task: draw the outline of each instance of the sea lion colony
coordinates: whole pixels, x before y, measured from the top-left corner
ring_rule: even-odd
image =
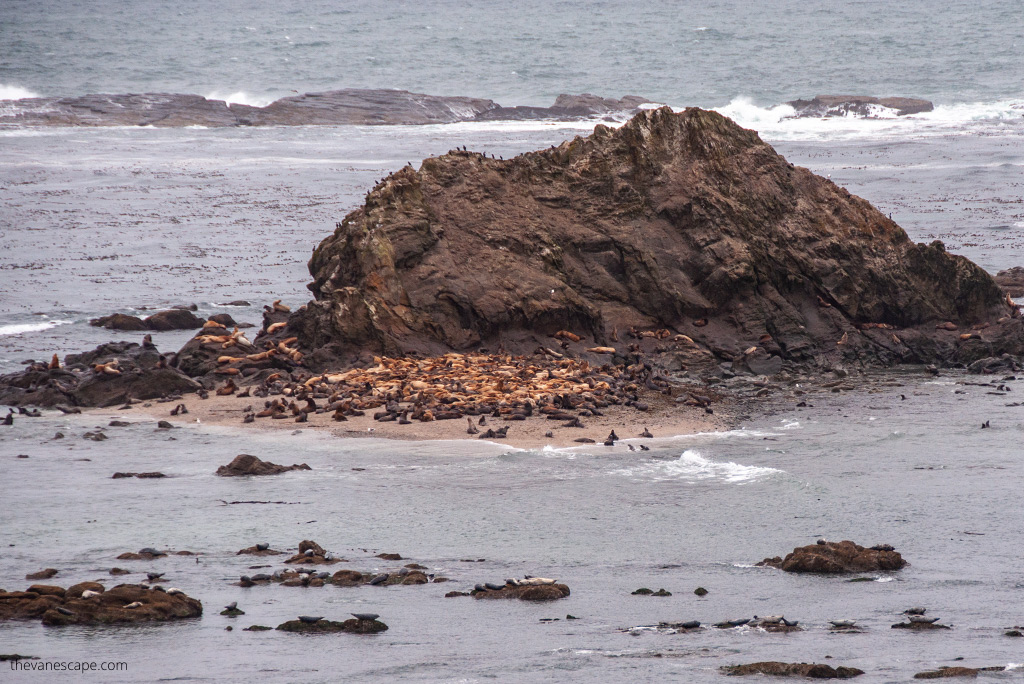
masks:
[[[598,415],[609,405],[627,405],[644,412],[648,408],[640,397],[646,390],[672,394],[668,378],[640,359],[630,365],[594,364],[541,347],[531,356],[490,353],[451,353],[425,359],[374,357],[375,366],[336,373],[312,374],[301,366],[301,354],[289,347],[292,337],[276,343],[268,341],[266,351],[239,356],[221,356],[216,374],[231,375],[215,392],[220,396],[259,397],[278,396],[266,402],[262,410],[248,412],[252,418],[293,418],[298,422],[306,422],[310,414],[330,413],[336,422],[377,409],[374,419],[384,422],[430,421],[489,415],[506,421],[524,420],[538,413],[551,420],[567,421],[581,427],[578,418]],[[224,335],[202,335],[198,340],[205,347],[239,346],[239,339]],[[291,369],[262,373],[255,371],[274,355],[291,360]],[[242,390],[233,378],[247,374],[255,383]],[[614,348],[598,347],[587,350],[594,354],[612,354]],[[554,336],[559,339],[580,339],[572,333],[562,330]],[[702,405],[705,397],[692,398],[692,405]],[[488,429],[484,436],[504,436]],[[678,344],[687,344],[689,339],[679,339]]]

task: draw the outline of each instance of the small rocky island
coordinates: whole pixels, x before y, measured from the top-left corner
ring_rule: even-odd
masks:
[[[338,422],[386,403],[368,395],[379,382],[399,392],[417,421],[461,417],[497,410],[487,397],[522,388],[518,405],[524,419],[544,405],[568,423],[582,402],[628,404],[646,411],[643,391],[672,394],[665,373],[730,366],[732,371],[772,376],[782,369],[810,373],[839,366],[884,367],[905,363],[985,369],[1019,367],[1010,355],[1024,354],[1024,323],[1018,306],[991,276],[967,258],[948,253],[941,242],[913,243],[902,229],[865,200],[779,156],[759,135],[710,110],[643,110],[618,129],[599,124],[592,135],[505,160],[458,149],[388,175],[316,248],[309,263],[313,300],[293,311],[275,301],[254,339],[211,319],[177,354],[160,354],[152,343],[113,343],[0,378],[0,401],[10,405],[109,406],[135,399],[180,397],[181,393],[265,398],[269,389],[307,402],[268,401],[245,418],[290,418],[305,423],[309,414],[331,410]],[[390,401],[377,419],[406,421],[398,401]],[[467,364],[470,352],[490,374],[485,380]],[[706,408],[711,400],[701,394],[687,401]],[[350,396],[323,407],[313,399]],[[497,430],[477,430],[485,438],[504,438]]]

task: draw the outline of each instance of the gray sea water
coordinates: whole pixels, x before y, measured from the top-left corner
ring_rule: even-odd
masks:
[[[0,623],[0,649],[55,660],[125,660],[130,671],[88,681],[716,681],[720,665],[766,660],[827,662],[864,668],[863,682],[899,682],[935,666],[1024,664],[1023,641],[1001,636],[1009,626],[1024,625],[1021,490],[1024,423],[1020,381],[1004,394],[953,373],[934,379],[910,371],[874,379],[859,393],[812,397],[811,407],[750,419],[733,433],[660,438],[643,457],[622,448],[524,451],[479,443],[411,443],[329,438],[311,431],[273,435],[194,424],[168,433],[153,429],[165,406],[84,417],[50,413],[0,428],[0,588],[22,589],[26,573],[54,566],[59,585],[108,577],[110,566],[160,571],[207,608],[201,620],[138,628],[44,628],[36,623]],[[351,87],[401,87],[421,92],[491,97],[505,104],[548,104],[559,92],[636,93],[676,106],[712,106],[760,133],[784,155],[868,199],[920,241],[939,239],[992,272],[1024,263],[1024,28],[1017,2],[883,3],[498,3],[157,2],[7,2],[0,4],[0,97],[146,91],[192,92],[259,104],[298,91]],[[89,349],[113,336],[86,324],[90,317],[190,303],[258,324],[262,303],[304,303],[308,253],[380,177],[460,145],[506,157],[588,133],[587,124],[498,123],[442,126],[232,129],[20,129],[0,133],[0,374],[20,369],[20,361]],[[314,538],[361,570],[394,568],[374,554],[395,551],[452,581],[415,587],[304,589],[231,585],[254,562],[234,552],[261,540],[283,549]],[[821,538],[892,544],[912,563],[907,569],[860,584],[754,568],[752,563]],[[903,119],[792,120],[778,103],[822,91],[931,97],[935,112]],[[569,599],[543,605],[442,598],[446,591],[525,574],[559,577],[573,589]],[[313,637],[239,630],[311,613],[341,619],[351,612],[376,611],[391,628],[382,635]],[[784,612],[807,630],[778,636],[747,629],[669,635],[644,628],[660,621],[717,620]],[[217,479],[212,472],[241,452],[280,462],[308,462],[314,470],[253,481]],[[919,635],[889,629],[911,605],[925,605],[953,630]],[[145,545],[198,551],[202,561],[174,556],[149,563],[114,560]],[[81,435],[113,417],[134,423],[96,444]],[[828,619],[858,619],[863,634],[831,634]],[[111,480],[117,470],[166,472],[164,480]],[[190,333],[160,333],[155,338],[162,351],[178,349]],[[216,614],[233,599],[247,612],[235,621]],[[630,595],[641,585],[674,593],[665,599]],[[0,681],[30,678],[2,666]],[[1021,668],[988,678],[1018,680]]]

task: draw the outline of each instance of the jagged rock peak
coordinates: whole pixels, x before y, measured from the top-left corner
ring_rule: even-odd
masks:
[[[989,275],[967,259],[946,253],[939,241],[927,246],[912,243],[901,228],[862,199],[803,168],[792,166],[756,135],[715,112],[692,108],[679,113],[662,108],[640,112],[618,130],[599,124],[592,135],[503,161],[475,152],[454,151],[393,173],[369,192],[364,206],[350,213],[315,251],[309,264],[315,300],[291,317],[289,328],[306,347],[326,357],[361,350],[391,353],[434,352],[499,342],[509,348],[529,348],[556,330],[569,329],[603,344],[630,328],[662,328],[685,334],[725,359],[756,343],[781,357],[799,360],[826,354],[868,354],[879,361],[923,360],[956,350],[935,338],[933,321],[952,321],[961,326],[1008,317],[1014,312]],[[892,329],[922,327],[933,331],[896,333]]]

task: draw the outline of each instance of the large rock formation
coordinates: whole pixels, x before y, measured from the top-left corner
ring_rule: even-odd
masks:
[[[787,572],[837,574],[865,572],[890,571],[902,569],[908,563],[889,545],[878,545],[868,548],[858,545],[851,541],[831,542],[819,539],[816,544],[796,548],[784,558],[778,557],[764,559],[756,565],[774,567]]]
[[[932,102],[921,99],[901,97],[893,97],[881,98],[870,96],[842,95],[818,95],[810,100],[796,100],[785,103],[796,109],[795,117],[802,118],[810,117],[817,118],[844,116],[854,116],[870,118],[880,117],[890,111],[900,116],[932,111],[934,107]]]
[[[293,314],[281,336],[298,336],[309,366],[325,365],[367,351],[392,355],[473,348],[483,344],[530,351],[564,328],[602,345],[615,344],[622,335],[656,329],[685,334],[720,358],[738,358],[752,346],[793,362],[844,356],[876,362],[966,360],[1024,349],[1024,331],[1017,313],[989,275],[965,258],[947,253],[941,243],[913,244],[901,228],[862,199],[803,168],[793,166],[756,135],[717,113],[692,108],[678,114],[666,108],[641,112],[617,131],[599,124],[591,136],[505,161],[460,151],[425,160],[418,171],[407,166],[372,188],[364,206],[350,213],[316,249],[309,263],[315,300]],[[966,328],[992,323],[984,333],[969,333]]]

